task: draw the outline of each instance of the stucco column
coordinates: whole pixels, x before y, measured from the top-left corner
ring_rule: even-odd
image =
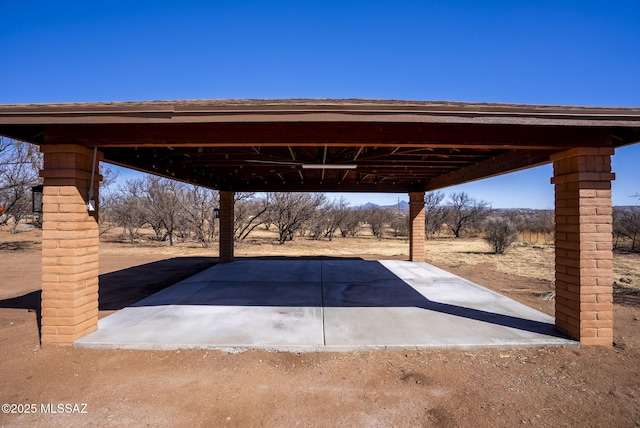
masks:
[[[99,234],[97,218],[97,204],[91,213],[87,208],[94,155],[93,150],[78,145],[45,145],[40,148],[44,155],[44,169],[40,172],[44,180],[42,242],[42,316],[41,339],[42,344],[70,345],[77,339],[97,329],[98,315],[98,262]],[[101,158],[98,152],[94,174],[94,193],[92,199],[98,201],[98,184],[100,180],[97,161]]]
[[[613,296],[612,292],[613,274],[611,181],[616,177],[611,171],[611,156],[615,151],[611,148],[577,148],[555,155],[551,159],[554,165],[555,207],[556,325],[557,329],[580,341],[582,345],[600,345],[611,346],[613,339]]]
[[[234,196],[235,192],[231,191],[219,191],[220,203],[220,229],[219,252],[219,261],[222,263],[232,262],[234,255]]]
[[[410,200],[410,228],[409,232],[410,236],[410,261],[419,262],[425,262],[425,217],[424,204],[425,192],[409,192]]]

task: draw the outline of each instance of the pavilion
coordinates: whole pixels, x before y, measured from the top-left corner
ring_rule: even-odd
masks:
[[[44,201],[42,259],[42,344],[69,344],[98,328],[98,208],[99,165],[101,161],[220,190],[220,262],[232,261],[234,192],[275,191],[406,192],[410,197],[410,261],[424,261],[424,192],[553,162],[555,194],[555,245],[556,329],[586,345],[613,345],[612,254],[611,158],[616,148],[640,141],[640,108],[623,108],[377,100],[288,99],[284,100],[222,100],[0,105],[0,135],[39,145],[44,155]]]

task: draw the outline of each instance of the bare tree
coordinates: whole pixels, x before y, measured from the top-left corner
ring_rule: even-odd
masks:
[[[102,177],[99,190],[99,205],[100,214],[98,218],[99,230],[101,235],[112,229],[115,225],[111,211],[113,203],[116,199],[114,188],[118,178],[118,173],[104,164],[100,164],[100,174]]]
[[[143,207],[143,199],[144,193],[142,189],[143,183],[142,179],[136,179],[134,180],[128,180],[120,186],[119,191],[111,196],[112,200],[110,203],[110,214],[116,224],[123,228],[123,235],[127,235],[131,244],[134,244],[138,229],[146,223],[145,213]]]
[[[446,221],[446,209],[441,205],[446,195],[440,191],[430,192],[425,195],[425,230],[426,238],[429,239],[439,233],[443,225]]]
[[[365,212],[365,218],[371,229],[374,236],[379,239],[382,239],[385,227],[389,224],[392,216],[390,211],[384,208],[377,206],[370,206]]]
[[[364,213],[362,208],[353,208],[345,210],[344,216],[339,226],[342,236],[346,238],[350,236],[353,237],[360,231],[364,217]]]
[[[533,242],[538,242],[542,234],[545,242],[554,234],[555,227],[553,215],[553,211],[549,210],[543,210],[541,211],[537,211],[532,215],[525,219],[525,223],[524,228],[529,231],[529,234],[535,234],[535,239],[531,239],[531,235],[529,240]]]
[[[612,216],[612,223],[613,245],[613,249],[616,250],[620,249],[621,242],[624,238],[623,228],[621,227],[621,223],[620,218],[622,214],[622,209],[618,207],[613,207]]]
[[[325,204],[317,208],[313,217],[305,224],[305,228],[311,238],[315,240],[319,240],[323,237],[328,226],[332,222],[329,212],[328,208]]]
[[[640,251],[640,207],[636,206],[630,207],[616,207],[613,212],[613,230],[614,246],[618,249],[623,248],[622,243],[628,243],[630,252]]]
[[[390,213],[390,220],[389,225],[393,232],[395,237],[408,237],[409,233],[409,213],[406,211],[395,211]]]
[[[255,193],[235,193],[234,209],[235,213],[234,220],[234,239],[239,240],[245,239],[254,229],[267,221],[270,206],[267,198],[259,198],[255,197]]]
[[[552,240],[555,228],[554,219],[554,214],[552,210],[507,210],[501,214],[510,220],[517,229],[523,241],[531,244],[538,243],[541,237],[546,244],[550,239]]]
[[[316,210],[316,213],[309,223],[309,230],[313,239],[327,238],[331,242],[336,232],[340,228],[345,219],[348,214],[349,210],[348,202],[342,197],[338,200],[334,200],[330,202],[326,202]]]
[[[7,224],[12,221],[11,233],[15,233],[21,220],[32,211],[31,200],[31,188],[40,182],[39,171],[42,166],[42,158],[36,146],[26,143],[0,137],[0,206],[2,210],[0,214],[0,224]]]
[[[186,225],[184,206],[184,196],[185,190],[183,184],[174,180],[149,175],[144,178],[143,185],[143,190],[145,195],[144,202],[144,209],[146,213],[146,219],[153,229],[160,240],[164,240],[169,239],[170,246],[173,246],[175,233]]]
[[[492,248],[495,254],[503,254],[511,244],[517,241],[518,231],[515,225],[506,217],[498,217],[494,218],[489,218],[485,224],[484,231],[485,234],[484,239]]]
[[[195,234],[196,238],[203,247],[207,248],[217,235],[218,232],[215,226],[215,208],[219,203],[219,196],[217,191],[212,190],[197,186],[189,185],[184,188],[182,205],[184,215],[179,217],[184,219],[186,224],[181,227]]]
[[[350,211],[352,211],[347,200],[341,196],[339,200],[334,200],[329,207],[329,213],[331,214],[332,222],[328,225],[326,233],[326,237],[331,241],[335,235],[338,229],[340,229],[345,222],[348,215]]]
[[[267,199],[270,206],[270,221],[278,228],[279,240],[279,244],[283,244],[288,240],[293,240],[296,233],[302,229],[303,225],[313,217],[317,208],[324,203],[326,198],[324,194],[298,193],[274,192],[267,195]]]
[[[549,238],[552,239],[555,231],[555,227],[554,212],[551,210],[543,210],[537,211],[533,222],[533,230],[536,234],[536,242],[538,239],[538,235],[541,234],[544,238],[545,244]]]
[[[490,205],[484,201],[477,201],[464,192],[454,193],[449,195],[449,204],[447,208],[446,224],[456,238],[460,237],[462,233],[470,230],[479,228],[482,222],[488,215],[490,211]]]
[[[4,153],[6,153],[11,147],[11,145],[14,140],[8,139],[10,138],[0,137],[0,158],[4,160]]]

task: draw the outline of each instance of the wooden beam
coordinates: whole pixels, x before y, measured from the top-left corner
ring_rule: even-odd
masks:
[[[575,146],[588,147],[610,146],[611,133],[608,128],[593,128],[550,126],[530,126],[398,123],[306,123],[249,123],[145,124],[48,125],[45,129],[45,144],[74,144],[103,147],[274,147],[298,146],[321,147],[375,147],[379,146],[425,148],[452,148],[525,149],[547,150],[555,148],[564,149]]]
[[[425,186],[425,190],[431,191],[455,185],[504,174],[528,168],[545,164],[550,162],[551,151],[514,151],[516,150],[500,155],[466,167],[430,179]]]
[[[329,186],[325,183],[306,181],[303,183],[261,182],[263,183],[238,183],[232,186],[233,191],[247,192],[346,192],[368,192],[391,193],[408,193],[410,186],[406,183],[398,183],[394,184],[390,181],[386,181],[377,183],[370,182],[364,183],[333,183]]]

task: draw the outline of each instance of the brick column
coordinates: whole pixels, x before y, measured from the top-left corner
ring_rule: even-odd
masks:
[[[42,316],[41,339],[42,344],[70,345],[77,339],[97,329],[98,313],[98,253],[99,235],[97,219],[97,206],[95,212],[89,212],[87,206],[94,152],[90,149],[75,145],[45,145],[40,148],[44,155],[44,169],[40,172],[44,180],[43,203],[42,260]],[[96,163],[93,199],[97,201],[99,176]]]
[[[410,223],[409,227],[410,241],[410,261],[419,262],[425,262],[425,219],[424,204],[425,192],[410,192]]]
[[[234,191],[219,191],[220,201],[220,229],[219,252],[219,260],[221,263],[225,263],[233,261],[234,253]]]
[[[610,148],[577,148],[555,155],[551,159],[554,165],[555,204],[556,292],[556,328],[581,342],[582,345],[600,345],[611,346],[613,339],[613,299],[612,288],[613,278],[611,181],[616,177],[611,171],[610,157],[615,151]]]

